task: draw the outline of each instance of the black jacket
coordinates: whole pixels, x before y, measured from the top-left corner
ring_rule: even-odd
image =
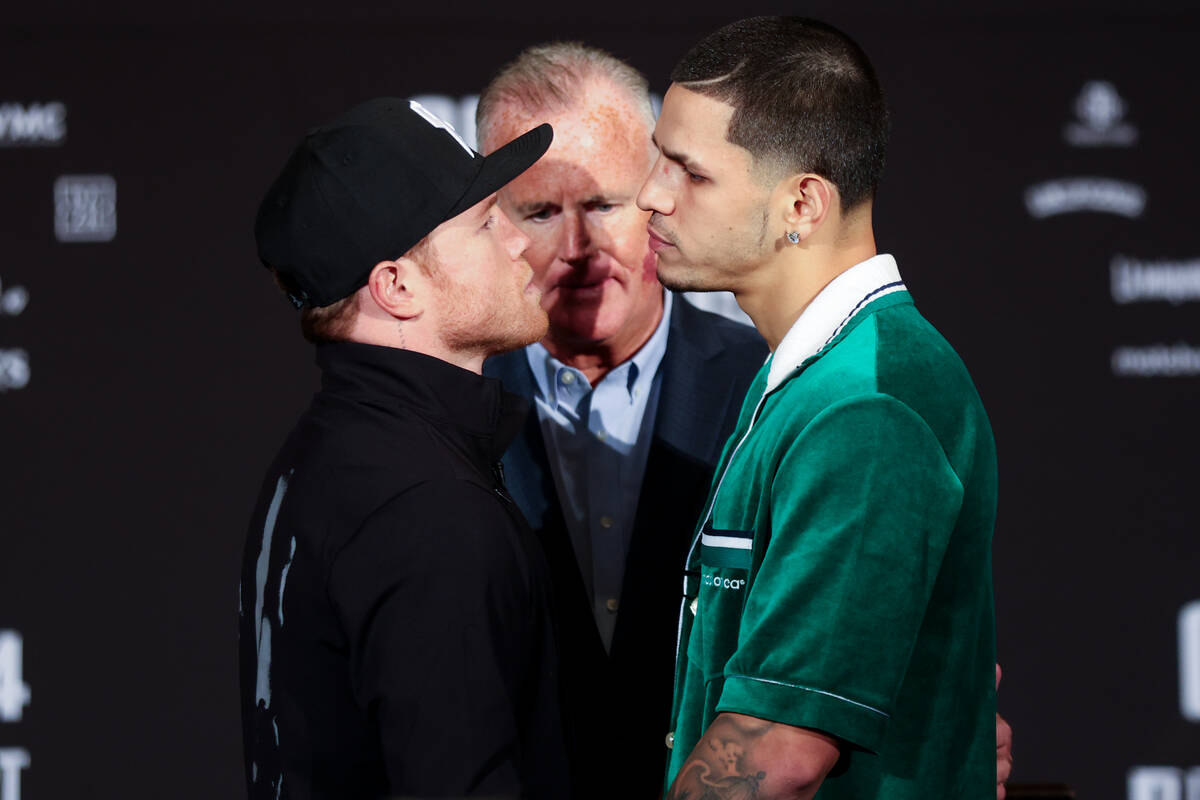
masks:
[[[627,558],[616,628],[610,652],[604,649],[562,512],[537,414],[532,412],[504,458],[510,490],[544,545],[555,588],[565,722],[577,800],[606,797],[653,798],[660,796],[668,756],[664,740],[670,720],[677,627],[685,557],[725,440],[732,430],[748,386],[767,355],[766,345],[754,329],[693,307],[681,297],[674,298],[666,351],[660,368],[662,381],[652,438]],[[531,399],[537,388],[523,351],[488,359],[484,373],[501,378],[507,390]]]
[[[563,799],[567,790],[546,569],[538,544],[504,488],[497,461],[523,418],[524,402],[502,392],[500,384],[431,357],[385,347],[339,342],[317,346],[323,386],[285,443],[266,478],[249,530],[240,590],[240,638],[244,745],[250,798],[355,798],[489,795]]]

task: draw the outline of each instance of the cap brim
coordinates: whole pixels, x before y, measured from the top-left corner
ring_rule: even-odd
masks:
[[[549,124],[544,123],[509,142],[484,158],[484,162],[476,176],[462,197],[446,215],[446,219],[457,216],[497,191],[531,166],[548,150],[553,138],[553,130]]]

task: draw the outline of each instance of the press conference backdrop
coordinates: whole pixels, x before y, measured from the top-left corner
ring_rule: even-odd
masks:
[[[418,96],[471,137],[474,97],[492,72],[526,44],[574,37],[608,48],[645,71],[660,95],[672,64],[698,37],[732,18],[725,4],[576,10],[542,0],[470,10],[306,7],[276,1],[251,8],[31,4],[6,8],[0,35],[0,800],[63,798],[226,798],[244,792],[236,688],[235,588],[245,526],[263,469],[315,386],[316,372],[291,310],[256,261],[251,227],[257,200],[304,130],[373,95]],[[811,13],[840,25],[862,41],[881,74],[894,114],[894,138],[876,213],[880,249],[895,254],[918,305],[964,356],[992,417],[1002,473],[995,565],[1002,710],[1016,727],[1016,779],[1069,782],[1084,799],[1200,800],[1200,539],[1196,536],[1200,440],[1200,236],[1197,232],[1198,16],[1182,3],[1093,3],[1088,10],[1026,0],[975,7],[765,3],[758,11]]]

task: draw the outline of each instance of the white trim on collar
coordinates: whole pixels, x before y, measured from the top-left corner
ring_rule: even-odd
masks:
[[[871,301],[892,293],[906,290],[901,278],[894,258],[888,254],[880,254],[854,265],[837,276],[812,300],[786,334],[772,356],[765,392],[773,391],[790,374],[807,359],[817,353],[836,336],[855,314]]]

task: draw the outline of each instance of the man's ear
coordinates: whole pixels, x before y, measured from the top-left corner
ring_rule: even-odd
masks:
[[[783,212],[786,232],[799,234],[799,241],[804,241],[820,228],[827,218],[835,213],[835,206],[839,196],[835,186],[826,179],[816,174],[805,173],[794,175],[782,182]]]
[[[373,300],[378,307],[393,317],[402,320],[417,318],[424,310],[430,283],[418,264],[410,257],[402,257],[396,260],[380,261],[372,270],[368,278],[367,286]]]

